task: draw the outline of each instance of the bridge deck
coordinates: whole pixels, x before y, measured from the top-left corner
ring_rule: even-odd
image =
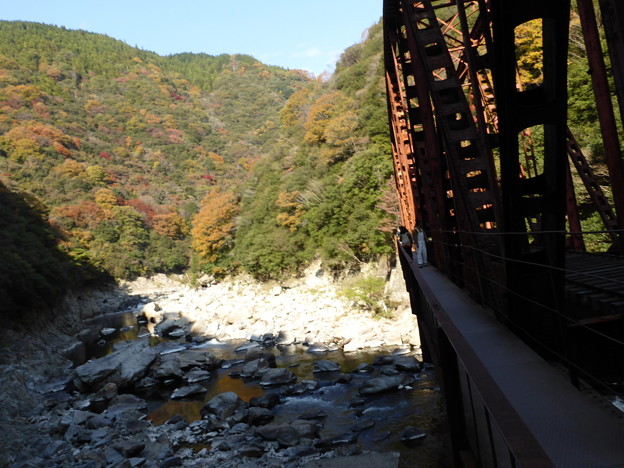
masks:
[[[516,463],[534,466],[550,466],[549,459],[555,467],[582,468],[624,466],[624,426],[607,409],[577,390],[557,371],[508,330],[489,316],[483,308],[473,302],[470,298],[433,267],[417,268],[412,267],[411,271],[434,314],[438,325],[447,336],[456,353],[461,373],[465,368],[466,377],[473,385],[471,394],[474,418],[478,419],[479,410],[474,409],[476,398],[490,416],[487,423],[496,426],[490,430],[490,441],[502,436],[506,441],[513,460],[504,461],[509,455],[504,453],[491,454],[497,461],[498,466],[511,466]],[[482,442],[479,446],[490,445],[500,452],[500,444]],[[540,449],[547,458],[542,457]]]
[[[595,322],[618,320],[624,318],[624,258],[611,256],[576,253],[568,253],[566,257],[566,275],[567,287],[566,291],[567,301],[575,318],[584,319],[586,324]]]

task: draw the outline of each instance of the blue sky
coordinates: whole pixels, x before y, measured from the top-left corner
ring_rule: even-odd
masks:
[[[243,53],[251,55],[267,64],[308,70],[317,75],[327,70],[332,70],[334,62],[345,48],[360,41],[365,30],[378,21],[382,13],[383,0],[229,0],[124,0],[4,0],[0,10],[0,19],[32,21],[105,34],[135,46],[164,55],[182,52],[202,52],[214,55],[225,53]]]

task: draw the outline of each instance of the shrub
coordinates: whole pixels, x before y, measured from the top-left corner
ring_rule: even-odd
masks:
[[[392,306],[385,296],[385,279],[370,275],[369,276],[359,277],[350,281],[344,288],[341,293],[345,297],[349,300],[358,302],[364,309],[372,311],[376,316],[383,317],[391,317],[393,313],[389,310]]]

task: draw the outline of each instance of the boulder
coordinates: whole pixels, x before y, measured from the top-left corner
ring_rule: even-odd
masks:
[[[246,457],[253,458],[257,458],[261,457],[264,453],[264,449],[262,445],[250,443],[242,446],[238,448],[238,452],[241,456]]]
[[[295,384],[291,385],[285,387],[280,390],[281,394],[285,396],[296,396],[301,395],[318,388],[320,384],[316,381],[303,381]]]
[[[107,405],[117,394],[118,389],[115,383],[110,382],[105,385],[95,394],[89,397],[90,401],[90,407],[94,410],[99,412],[103,410]]]
[[[373,365],[378,366],[390,366],[401,372],[418,372],[422,369],[422,365],[414,356],[397,354],[393,354],[391,355],[385,355],[379,356],[374,360]]]
[[[173,343],[163,342],[158,345],[155,348],[161,356],[178,353],[184,351],[188,349],[188,345],[177,343]]]
[[[183,377],[186,370],[192,369],[197,370],[212,370],[217,368],[221,365],[221,361],[217,359],[205,352],[195,351],[184,349],[178,352],[167,354],[161,354],[158,359],[158,363],[152,368],[151,374],[155,377],[161,379],[166,379],[173,378],[178,379]]]
[[[289,331],[279,331],[276,337],[275,342],[277,345],[290,345],[294,343],[295,341],[295,336]]]
[[[197,384],[186,386],[176,389],[171,396],[171,399],[179,399],[186,398],[190,396],[197,396],[205,394],[207,390],[202,386]]]
[[[318,437],[320,429],[322,428],[322,424],[317,422],[309,421],[310,420],[297,419],[292,422],[291,426],[296,429],[299,434],[301,438],[305,438],[312,439]]]
[[[349,353],[356,352],[361,349],[365,347],[363,343],[359,340],[351,339],[350,341],[346,342],[343,346],[343,350],[345,353]]]
[[[211,275],[205,274],[203,275],[197,279],[197,284],[202,288],[206,288],[212,285],[215,281],[215,277]]]
[[[260,381],[260,385],[264,386],[268,386],[287,385],[293,383],[296,379],[295,375],[286,368],[272,368],[265,372]]]
[[[240,376],[244,378],[261,378],[270,368],[274,368],[275,364],[274,359],[272,365],[265,358],[261,358],[246,363],[240,372]]]
[[[424,439],[427,435],[426,433],[412,426],[407,426],[401,435],[401,442],[406,445],[414,445],[418,443]]]
[[[368,373],[373,371],[374,369],[370,364],[364,363],[362,363],[352,372],[357,373]]]
[[[302,420],[321,420],[326,418],[327,414],[324,410],[320,409],[310,409],[299,415],[299,419]]]
[[[261,336],[260,341],[263,346],[268,347],[269,347],[275,344],[275,341],[276,337],[271,333],[266,333]]]
[[[256,348],[260,348],[260,344],[257,342],[248,342],[238,346],[235,350],[235,352],[239,353],[240,352],[245,352],[251,349]]]
[[[272,423],[267,425],[258,427],[256,430],[256,434],[268,441],[277,441],[282,446],[290,447],[298,444],[301,438],[301,437],[297,429],[286,423]]]
[[[183,328],[179,328],[177,327],[165,333],[165,336],[173,339],[177,339],[186,336],[186,332]]]
[[[332,449],[340,446],[347,445],[352,445],[356,443],[358,435],[353,433],[346,433],[344,434],[319,440],[313,445],[320,449]]]
[[[194,370],[184,375],[184,380],[191,384],[207,380],[211,378],[210,372],[203,370]]]
[[[120,349],[102,358],[90,361],[76,368],[74,374],[74,385],[81,391],[97,391],[109,383],[115,383],[120,390],[130,386],[145,376],[149,367],[156,358],[157,352],[150,347],[148,342],[143,340],[130,341],[127,346],[121,346]]]
[[[174,457],[169,457],[163,460],[158,464],[159,468],[170,468],[180,466],[182,465],[182,460],[181,458],[177,456],[172,456]]]
[[[394,364],[395,368],[400,371],[407,372],[418,372],[422,369],[422,365],[414,356],[402,355],[395,355]]]
[[[398,389],[399,386],[403,384],[403,375],[394,375],[392,376],[383,376],[374,378],[367,380],[364,384],[359,390],[360,394],[365,395],[370,395]]]
[[[253,426],[257,426],[264,425],[272,421],[275,416],[273,412],[266,408],[258,407],[250,407],[248,414],[248,423]]]
[[[119,331],[115,328],[105,327],[100,330],[100,336],[106,339],[111,338]]]
[[[168,336],[177,330],[185,330],[190,327],[190,323],[188,319],[170,314],[166,314],[166,318],[156,325],[154,329],[155,334],[162,336]]]
[[[145,444],[139,441],[133,440],[127,440],[123,441],[120,441],[114,444],[113,447],[115,449],[125,457],[129,458],[138,456],[145,447]]]
[[[214,414],[219,419],[224,420],[233,416],[239,413],[240,415],[248,409],[248,404],[242,400],[233,392],[227,392],[216,396],[206,403],[200,411],[201,415],[205,416],[209,414]]]
[[[104,451],[106,462],[108,466],[117,465],[123,462],[125,458],[121,453],[109,445]]]
[[[353,399],[349,404],[349,407],[354,408],[356,408],[364,406],[366,403],[366,401],[362,398],[356,397],[358,398]]]
[[[151,332],[144,326],[141,326],[137,334],[137,338],[142,338],[146,337],[151,336]]]
[[[291,426],[287,426],[278,432],[276,439],[280,446],[285,447],[290,447],[298,445],[301,439],[301,438],[297,429]]]
[[[159,363],[152,368],[151,375],[156,378],[163,380],[175,378],[182,378],[184,375],[184,371],[180,367],[178,360],[172,355],[167,355],[159,357]]]
[[[280,404],[281,400],[279,394],[275,393],[268,393],[260,397],[254,397],[250,399],[249,405],[252,407],[258,407],[262,408],[271,409]]]
[[[145,418],[147,405],[146,401],[136,396],[129,394],[124,394],[114,397],[105,413],[106,417],[111,420],[130,419],[133,417],[139,420]],[[131,415],[127,417],[126,415]]]
[[[275,355],[273,353],[263,350],[259,348],[252,348],[247,351],[245,355],[244,362],[248,362],[253,361],[259,359],[263,359],[269,363],[271,367],[275,367],[276,361]]]
[[[379,372],[383,375],[389,376],[398,375],[400,374],[400,371],[395,367],[391,365],[385,365],[387,366],[382,366],[379,370]]]
[[[375,421],[373,419],[365,418],[350,427],[353,432],[360,432],[370,428],[374,426],[375,425]]]
[[[61,351],[61,355],[65,358],[69,360],[74,364],[77,365],[83,364],[86,360],[86,347],[84,342],[77,340],[75,340]]]
[[[339,372],[341,369],[339,364],[333,361],[325,360],[320,360],[315,363],[313,373],[330,372]]]
[[[373,362],[373,366],[377,366],[392,365],[396,356],[384,354],[376,357]]]
[[[329,352],[329,348],[324,344],[323,343],[315,342],[314,344],[310,345],[306,351],[307,352],[313,354],[324,354],[328,352]]]

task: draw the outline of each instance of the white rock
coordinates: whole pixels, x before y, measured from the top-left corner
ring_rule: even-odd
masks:
[[[349,352],[355,352],[361,349],[361,343],[360,343],[355,340],[351,340],[351,341],[345,344],[343,348],[343,351],[348,353]]]
[[[149,320],[153,318],[155,319],[159,318],[162,314],[162,310],[159,304],[155,302],[149,302],[142,307],[142,312],[147,318]]]
[[[227,279],[204,288],[191,288],[182,282],[184,278],[159,275],[130,282],[124,282],[121,289],[127,294],[140,294],[150,301],[139,308],[148,318],[158,322],[165,313],[178,313],[193,323],[192,333],[207,335],[222,340],[243,339],[253,334],[277,333],[284,332],[299,340],[305,339],[309,344],[318,341],[326,344],[346,342],[344,349],[349,352],[368,347],[381,346],[419,345],[420,341],[415,317],[411,313],[408,296],[400,272],[392,271],[386,287],[386,294],[402,304],[395,313],[393,320],[380,320],[373,318],[371,314],[354,309],[338,292],[342,286],[322,271],[321,261],[312,264],[300,278],[292,279],[288,284],[268,287],[246,276]],[[371,265],[364,274],[385,274],[385,264]],[[211,279],[207,277],[201,280],[207,282]]]

